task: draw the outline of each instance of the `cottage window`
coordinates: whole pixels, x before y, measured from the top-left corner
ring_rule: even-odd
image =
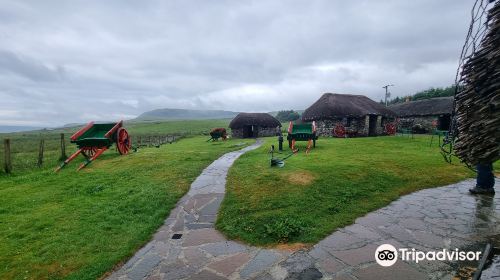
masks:
[[[345,119],[345,125],[346,127],[350,127],[351,126],[352,118],[348,117]]]

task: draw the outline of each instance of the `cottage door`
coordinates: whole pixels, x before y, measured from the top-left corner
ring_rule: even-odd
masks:
[[[369,115],[369,136],[376,136],[377,134],[377,116],[375,115]]]

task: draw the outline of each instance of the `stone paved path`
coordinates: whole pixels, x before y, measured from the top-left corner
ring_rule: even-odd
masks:
[[[456,264],[437,261],[416,264],[399,261],[391,267],[382,267],[375,263],[374,257],[375,249],[380,244],[388,243],[397,247],[411,247],[426,251],[432,248],[481,248],[488,239],[500,247],[500,195],[493,197],[476,197],[468,194],[466,190],[474,184],[474,180],[467,180],[453,185],[420,191],[400,198],[389,205],[356,220],[354,224],[338,230],[308,250],[302,250],[294,252],[279,250],[258,248],[227,240],[214,229],[214,222],[225,191],[225,179],[229,168],[240,155],[261,145],[260,141],[239,151],[226,154],[208,166],[193,183],[187,195],[183,197],[151,241],[141,249],[124,265],[108,279],[316,279],[451,279],[457,268]]]

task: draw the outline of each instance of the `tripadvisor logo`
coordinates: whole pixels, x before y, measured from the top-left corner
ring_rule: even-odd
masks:
[[[380,265],[386,267],[394,265],[398,259],[398,254],[402,261],[408,261],[418,263],[421,261],[432,261],[436,260],[443,261],[479,261],[481,253],[480,251],[460,251],[457,249],[453,250],[441,249],[443,250],[423,252],[415,249],[401,248],[398,251],[392,244],[382,244],[375,250],[375,260]]]
[[[389,244],[382,244],[376,249],[375,254],[375,259],[378,264],[385,267],[391,266],[396,263],[398,255],[398,253],[395,247]]]

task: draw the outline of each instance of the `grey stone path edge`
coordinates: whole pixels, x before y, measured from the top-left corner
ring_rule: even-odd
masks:
[[[374,260],[375,249],[381,244],[388,243],[396,247],[407,247],[425,251],[444,248],[479,249],[488,241],[500,246],[500,196],[470,196],[466,190],[475,184],[473,180],[468,180],[452,185],[419,191],[402,197],[389,205],[356,220],[354,224],[338,230],[308,250],[290,251],[259,248],[228,240],[214,228],[217,212],[224,196],[227,171],[235,160],[244,153],[257,148],[261,145],[261,140],[239,151],[227,153],[209,165],[192,184],[190,190],[180,201],[150,242],[142,248],[125,264],[111,275],[108,279],[216,279],[409,279],[452,279],[457,269],[457,264],[452,262],[430,261],[417,263],[398,261],[391,267],[381,267]]]

